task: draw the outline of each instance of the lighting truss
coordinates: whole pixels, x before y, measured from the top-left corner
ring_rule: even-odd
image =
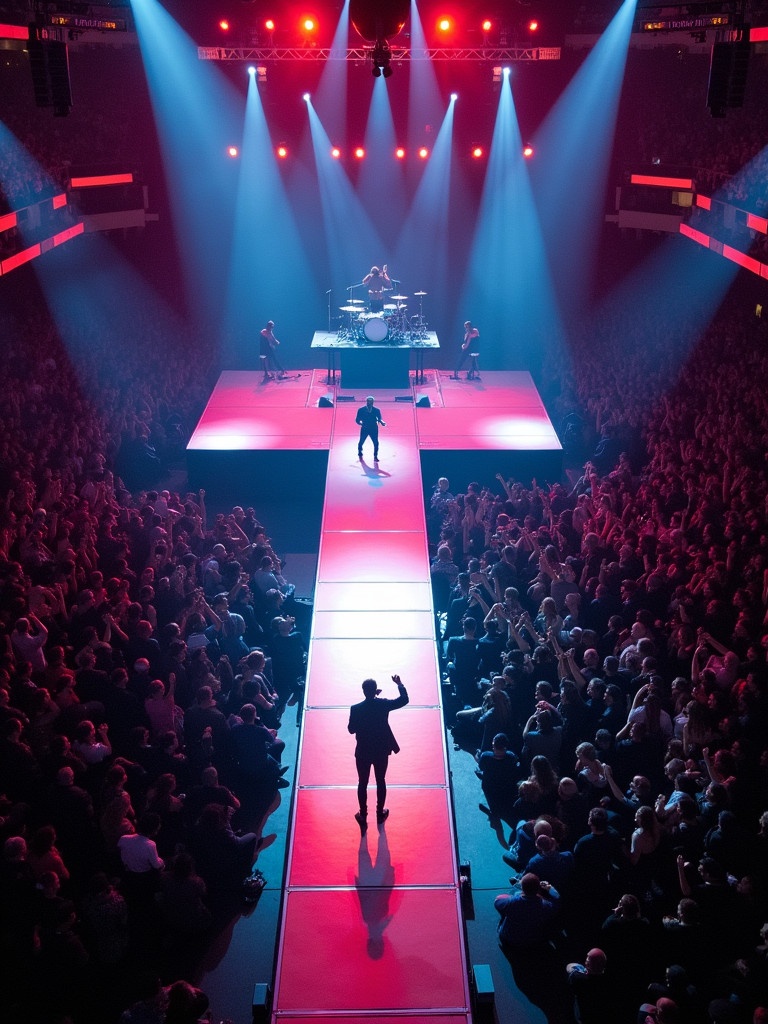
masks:
[[[340,51],[327,48],[303,47],[278,48],[265,46],[253,47],[238,47],[215,46],[211,47],[198,47],[199,60],[230,62],[309,61],[345,60],[352,62],[371,62],[373,47],[358,47]],[[560,60],[560,47],[499,48],[479,47],[414,49],[392,46],[391,51],[391,63],[400,63],[417,60],[434,61],[456,61],[501,64],[511,62]]]

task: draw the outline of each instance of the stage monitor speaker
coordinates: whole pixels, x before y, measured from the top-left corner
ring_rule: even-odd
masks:
[[[254,987],[252,1002],[252,1016],[253,1024],[267,1024],[270,1016],[271,991],[269,985],[264,983],[257,983]]]
[[[430,399],[427,394],[417,396],[416,403],[416,408],[431,408],[431,403]]]
[[[321,396],[318,401],[318,408],[330,408],[334,407],[332,395],[328,394]]]

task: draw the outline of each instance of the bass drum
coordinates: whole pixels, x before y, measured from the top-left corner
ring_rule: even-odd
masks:
[[[388,326],[386,321],[383,317],[375,316],[366,320],[364,327],[364,333],[365,337],[369,342],[376,343],[384,341],[388,334]]]

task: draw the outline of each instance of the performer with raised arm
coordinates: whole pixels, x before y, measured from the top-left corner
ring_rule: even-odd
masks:
[[[379,697],[380,691],[375,680],[367,678],[362,684],[364,701],[351,706],[348,731],[356,737],[355,758],[358,777],[358,792],[359,811],[355,816],[362,830],[367,828],[367,790],[371,768],[373,768],[377,786],[377,822],[382,825],[390,812],[385,808],[386,796],[386,775],[390,753],[399,753],[399,747],[388,722],[389,712],[409,704],[408,693],[399,676],[395,674],[391,677],[399,692],[398,698],[388,699]]]
[[[363,285],[367,286],[369,295],[369,304],[371,312],[379,312],[383,311],[384,303],[384,292],[392,289],[392,282],[388,274],[387,266],[385,263],[381,269],[375,265],[371,267],[370,271],[363,279]]]

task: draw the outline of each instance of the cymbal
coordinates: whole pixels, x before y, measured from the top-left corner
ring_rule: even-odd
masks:
[[[396,300],[404,300],[408,299],[409,296],[405,295],[397,294],[390,297]]]
[[[364,300],[357,299],[354,299],[350,300],[351,303],[356,305],[360,304],[364,304]]]
[[[414,296],[424,296],[428,294],[426,291],[418,291],[414,293]]]
[[[358,311],[356,306],[348,305],[350,306],[344,306],[338,308],[344,312],[356,312]]]

